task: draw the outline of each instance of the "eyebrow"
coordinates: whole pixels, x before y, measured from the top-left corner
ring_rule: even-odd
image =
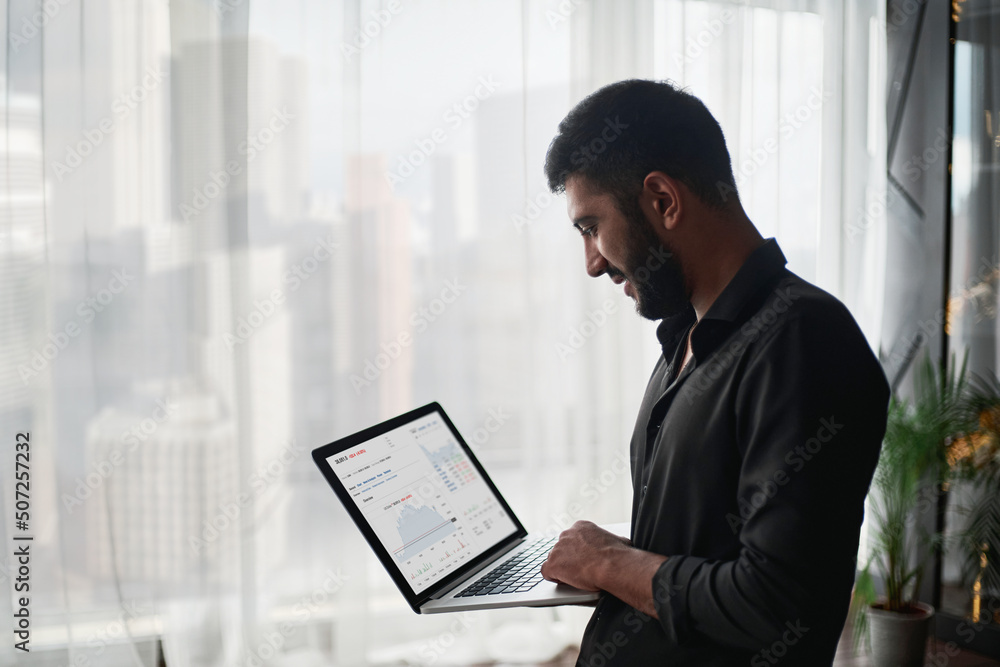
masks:
[[[595,215],[585,215],[577,218],[572,221],[573,226],[579,231],[582,231],[581,224],[586,223],[592,222],[596,222],[599,218]]]

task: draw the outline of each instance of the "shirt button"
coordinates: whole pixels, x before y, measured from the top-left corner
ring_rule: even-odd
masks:
[[[642,494],[645,495],[647,491],[648,486],[646,485],[645,484],[642,488]]]

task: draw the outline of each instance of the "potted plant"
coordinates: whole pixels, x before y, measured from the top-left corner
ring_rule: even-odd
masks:
[[[974,377],[968,395],[967,406],[974,429],[953,441],[948,451],[948,462],[955,478],[967,482],[970,500],[955,509],[967,517],[967,523],[959,533],[957,542],[962,549],[962,578],[975,595],[970,615],[974,622],[990,623],[995,620],[981,611],[987,599],[1000,595],[1000,379],[994,374],[990,377]]]
[[[949,476],[947,450],[954,434],[964,432],[968,414],[963,403],[965,391],[965,360],[957,373],[953,363],[941,373],[926,356],[914,381],[914,398],[912,403],[894,396],[890,404],[886,431],[870,497],[873,535],[868,561],[860,572],[856,583],[851,614],[854,624],[855,644],[869,643],[874,665],[901,667],[923,666],[929,625],[935,609],[917,600],[925,564],[940,546],[942,537],[920,526],[921,515],[933,507]],[[879,597],[876,590],[876,572],[884,589],[884,595]]]

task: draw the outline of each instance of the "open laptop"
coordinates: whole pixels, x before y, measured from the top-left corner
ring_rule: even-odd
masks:
[[[555,536],[530,537],[439,404],[432,403],[312,451],[313,459],[414,611],[420,614],[519,606],[545,606],[585,603],[597,600],[600,594],[546,581],[539,570],[555,540]],[[628,523],[605,527],[619,535],[628,534]]]

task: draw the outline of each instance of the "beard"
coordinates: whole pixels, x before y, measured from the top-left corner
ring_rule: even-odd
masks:
[[[658,320],[673,316],[688,308],[690,302],[689,293],[681,264],[671,246],[658,237],[636,201],[633,206],[623,207],[631,210],[622,210],[632,231],[626,254],[626,268],[621,270],[614,268],[607,270],[613,276],[618,275],[628,280],[635,296],[637,313],[646,319]]]

